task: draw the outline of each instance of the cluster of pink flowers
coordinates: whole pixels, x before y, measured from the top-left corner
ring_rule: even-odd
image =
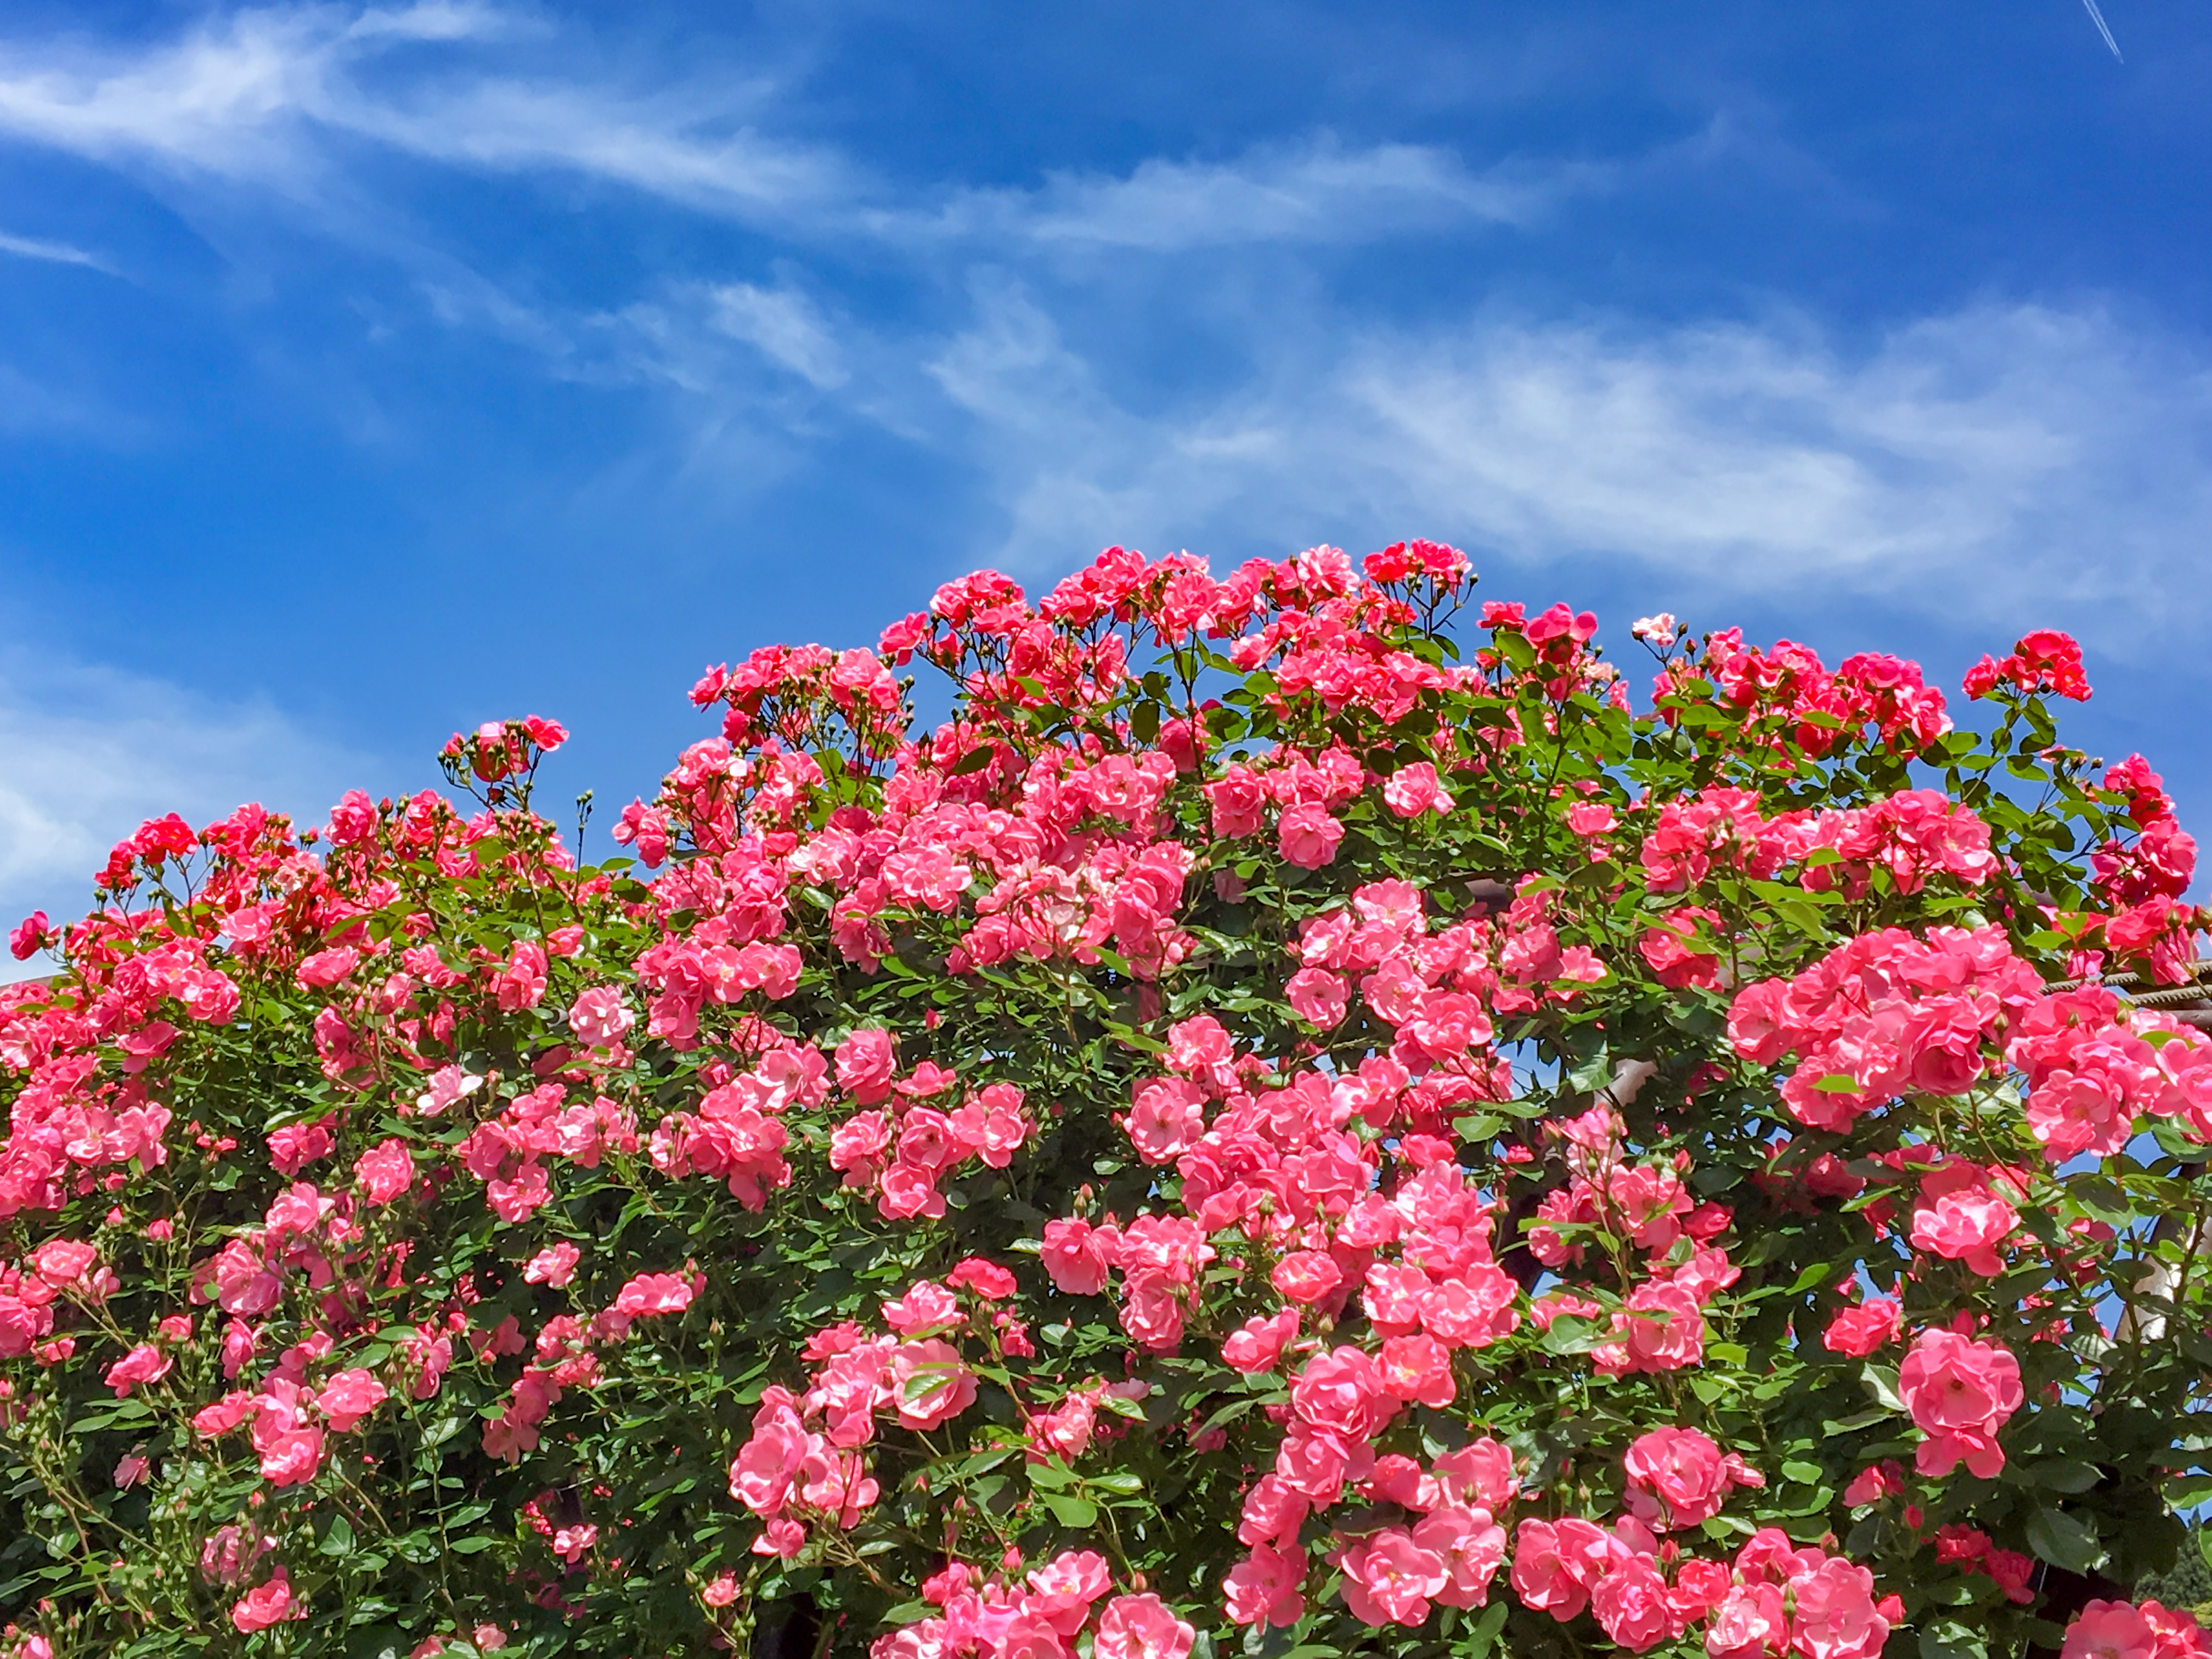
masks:
[[[1005,1169],[1033,1132],[1021,1090],[1008,1084],[991,1084],[952,1103],[961,1087],[957,1075],[927,1060],[902,1076],[890,1035],[877,1027],[855,1030],[838,1046],[836,1059],[838,1089],[847,1100],[862,1108],[834,1126],[830,1140],[830,1167],[842,1172],[845,1186],[874,1191],[881,1214],[891,1219],[944,1216],[946,1204],[938,1182],[974,1159],[992,1169]]]
[[[872,1659],[951,1659],[972,1653],[986,1659],[1069,1659],[1087,1630],[1094,1659],[1187,1659],[1195,1643],[1197,1632],[1156,1595],[1147,1592],[1113,1595],[1110,1569],[1103,1557],[1092,1551],[1066,1551],[1012,1582],[1003,1574],[983,1578],[959,1562],[951,1563],[922,1585],[922,1600],[939,1611],[877,1639],[871,1648]]]
[[[1952,730],[1942,690],[1924,684],[1918,665],[1881,653],[1854,654],[1832,672],[1812,649],[1784,640],[1768,651],[1745,645],[1741,629],[1729,629],[1707,635],[1700,652],[1669,661],[1654,683],[1661,717],[1674,725],[1679,717],[1675,704],[1692,682],[1702,678],[1715,685],[1723,699],[1759,727],[1771,727],[1776,744],[1787,741],[1814,757],[1825,756],[1871,724],[1884,741],[1904,752],[1914,752]]]
[[[1969,696],[1978,699],[1990,696],[2002,682],[2029,694],[2047,690],[2074,701],[2087,701],[2091,695],[2080,646],[2070,636],[2055,630],[2038,629],[2021,637],[2001,661],[1986,655],[1965,675],[1965,688]]]
[[[488,810],[350,793],[307,834],[253,808],[200,830],[159,818],[116,849],[101,879],[115,906],[66,930],[69,984],[0,992],[0,1065],[12,1076],[0,1223],[70,1212],[0,1265],[0,1414],[76,1378],[103,1411],[170,1411],[259,1480],[200,1556],[242,1634],[309,1618],[324,1579],[295,1524],[442,1392],[532,1501],[510,1584],[566,1617],[621,1568],[629,1525],[579,1443],[647,1370],[675,1394],[734,1329],[716,1271],[798,1217],[843,1304],[763,1356],[743,1442],[701,1417],[669,1431],[676,1455],[711,1459],[725,1535],[695,1580],[711,1622],[784,1575],[853,1568],[908,1608],[874,1659],[1188,1659],[1208,1597],[1254,1646],[1316,1615],[1403,1632],[1510,1597],[1515,1620],[1592,1620],[1615,1649],[1701,1644],[1710,1659],[1875,1659],[1906,1609],[1723,1434],[1805,1488],[1794,1454],[1706,1410],[1756,1343],[1790,1376],[1875,1395],[1895,1442],[1840,1462],[1843,1505],[2023,1607],[2034,1599],[2011,1510],[1976,1528],[1969,1488],[2042,1439],[2021,1419],[2111,1285],[2117,1227],[2066,1201],[2060,1165],[2122,1152],[2148,1119],[2212,1140],[2212,1042],[2094,982],[2109,957],[2172,978],[2195,946],[2194,846],[2140,757],[2075,792],[2104,814],[2078,914],[2023,886],[2021,837],[1942,792],[1813,784],[1878,744],[1887,775],[1951,730],[1943,697],[1911,664],[1711,635],[1685,649],[1671,617],[1638,630],[1662,654],[1659,722],[1638,724],[1589,612],[1487,604],[1464,665],[1436,629],[1468,586],[1457,552],[1409,542],[1356,564],[1331,547],[1231,572],[1115,549],[1036,602],[995,572],[951,582],[869,650],[769,647],[701,678],[693,701],[726,712],[613,830],[653,878],[576,870],[526,794],[562,728],[533,717],[455,736],[445,759]],[[272,1004],[293,1014],[313,1103],[264,1132],[175,1082],[189,1056]],[[1237,1553],[1157,1572],[1101,1509],[1168,1515],[1115,1461],[1137,1436],[1166,1441],[1236,1512]],[[2150,1604],[2094,1603],[2068,1633],[2066,1659],[2212,1659],[2195,1624]],[[2087,695],[2071,641],[2033,635],[1968,686]],[[98,1460],[119,1492],[178,1486],[176,1443],[131,1434]],[[953,678],[957,708],[934,732],[910,729],[902,669],[919,657]],[[220,1231],[142,1204],[149,1172],[227,1194]],[[985,1035],[975,1007],[1012,994],[1054,998],[1060,1032]],[[1605,1405],[1553,1445],[1551,1368]],[[151,1256],[175,1264],[157,1309],[116,1314]],[[1697,762],[1631,778],[1620,732]],[[860,1270],[819,1241],[848,1225],[867,1242]],[[434,1259],[459,1225],[471,1236],[467,1272]],[[37,916],[13,940],[19,957],[58,942]],[[594,1202],[623,1198],[613,1245]],[[870,1310],[854,1284],[906,1288]]]

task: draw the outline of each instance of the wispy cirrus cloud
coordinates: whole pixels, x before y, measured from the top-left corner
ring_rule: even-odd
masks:
[[[81,266],[107,274],[114,274],[112,266],[98,256],[67,243],[0,232],[0,254],[36,261]]]
[[[933,210],[864,215],[869,228],[894,240],[975,240],[1052,249],[1170,252],[1250,243],[1350,243],[1408,232],[1484,222],[1523,226],[1568,195],[1602,187],[1615,171],[1607,164],[1515,161],[1476,172],[1448,149],[1398,143],[1353,148],[1325,131],[1294,145],[1260,145],[1226,162],[1147,159],[1126,173],[1053,172],[1037,187],[959,191]]]
[[[1473,168],[1448,149],[1406,143],[1347,144],[1325,131],[1291,142],[1260,143],[1227,160],[1146,159],[1125,173],[1052,170],[1035,185],[895,191],[833,145],[780,137],[767,130],[789,106],[767,77],[711,80],[676,70],[641,84],[596,70],[587,45],[491,6],[425,3],[403,9],[356,10],[325,4],[274,5],[215,15],[168,40],[126,44],[40,40],[0,41],[0,134],[96,161],[312,193],[349,164],[348,147],[366,146],[426,163],[487,174],[564,173],[805,237],[862,235],[908,249],[980,244],[1032,250],[1175,252],[1249,243],[1341,244],[1454,225],[1527,225],[1565,197],[1603,187],[1615,171],[1607,164],[1516,159]]]
[[[2212,371],[2175,341],[2132,329],[2102,310],[1988,304],[1921,320],[1853,348],[1800,321],[1656,328],[1485,317],[1419,332],[1315,324],[1282,331],[1309,343],[1269,354],[1260,345],[1245,380],[1164,411],[1125,408],[1045,312],[1018,290],[996,289],[933,362],[937,381],[961,410],[1006,524],[1002,559],[1033,569],[1106,542],[1194,547],[1395,532],[1446,536],[1524,566],[1579,559],[1643,570],[1680,591],[1853,594],[1928,613],[2011,626],[2069,615],[2116,653],[2138,656],[2171,645],[2212,619],[2199,580],[2212,517]]]
[[[112,846],[149,817],[177,811],[198,825],[252,799],[313,820],[356,777],[359,759],[318,737],[266,701],[225,702],[114,667],[15,650],[0,655],[0,917],[9,922],[38,907],[59,918],[81,913],[90,895],[90,881]]]
[[[763,138],[744,118],[757,87],[628,88],[605,78],[544,73],[450,54],[529,37],[520,22],[489,7],[423,4],[399,9],[354,10],[325,5],[277,6],[216,15],[168,41],[127,46],[20,40],[0,45],[0,133],[91,158],[300,188],[333,162],[334,143],[363,141],[427,161],[491,173],[568,172],[626,185],[705,210],[748,215],[843,192],[843,163],[830,151]]]

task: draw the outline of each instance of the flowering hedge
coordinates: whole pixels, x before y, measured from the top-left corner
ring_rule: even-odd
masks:
[[[2174,1559],[2184,1510],[2209,1497],[2205,1327],[2212,1044],[2184,1020],[2203,913],[2185,902],[2195,849],[2141,757],[2109,768],[2060,743],[2046,700],[2089,695],[2072,641],[2040,633],[1968,674],[1979,734],[1906,662],[1637,625],[1658,668],[1644,713],[1583,614],[1467,600],[1462,556],[1419,542],[1352,562],[1329,548],[1212,579],[1200,562],[1111,551],[1034,605],[994,574],[951,583],[871,650],[764,649],[693,690],[721,721],[614,830],[631,856],[580,868],[530,796],[557,726],[511,720],[453,740],[447,769],[475,802],[349,795],[312,830],[252,806],[198,831],[170,817],[115,849],[86,920],[18,930],[18,955],[57,947],[67,971],[0,997],[0,1602],[9,1655],[691,1653],[782,1635],[879,1659],[1697,1652],[1718,1659],[1971,1659],[2063,1644],[2069,1659],[2212,1653],[2192,1619],[2125,1592]],[[951,677],[951,718],[910,725],[914,659]]]

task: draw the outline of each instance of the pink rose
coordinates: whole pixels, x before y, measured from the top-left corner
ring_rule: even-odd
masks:
[[[1268,799],[1265,782],[1247,767],[1232,763],[1220,779],[1204,787],[1211,807],[1212,832],[1218,839],[1239,838],[1256,834],[1261,827]]]
[[[574,1243],[563,1242],[550,1246],[536,1254],[526,1266],[524,1276],[526,1282],[547,1285],[556,1288],[564,1287],[571,1282],[580,1255],[580,1249]]]
[[[1648,1556],[1630,1553],[1595,1583],[1590,1593],[1591,1611],[1614,1644],[1633,1652],[1642,1653],[1678,1635],[1680,1630],[1668,1597],[1666,1583]]]
[[[1346,1551],[1341,1560],[1343,1593],[1346,1607],[1364,1622],[1375,1627],[1394,1623],[1416,1626],[1427,1620],[1432,1598],[1444,1589],[1449,1579],[1441,1554],[1421,1547],[1405,1527],[1391,1527],[1373,1534],[1363,1543]]]
[[[1343,1346],[1311,1358],[1291,1385],[1291,1407],[1300,1420],[1355,1443],[1370,1440],[1395,1414],[1396,1404],[1383,1389],[1381,1374],[1372,1358],[1359,1348]]]
[[[1880,1653],[1890,1631],[1888,1623],[1875,1608],[1872,1575],[1869,1569],[1832,1557],[1795,1582],[1794,1648],[1807,1659],[1869,1659]]]
[[[1043,1230],[1042,1257],[1047,1272],[1057,1289],[1069,1294],[1091,1295],[1101,1292],[1108,1283],[1109,1262],[1097,1231],[1087,1221],[1078,1218],[1057,1218],[1047,1223]]]
[[[1562,1623],[1577,1617],[1589,1604],[1590,1589],[1602,1574],[1618,1543],[1592,1522],[1571,1517],[1555,1523],[1531,1518],[1522,1521],[1515,1534],[1511,1585],[1524,1605],[1547,1612]]]
[[[1288,1627],[1303,1617],[1306,1605],[1300,1591],[1308,1565],[1304,1551],[1293,1545],[1287,1549],[1263,1542],[1254,1547],[1251,1556],[1231,1568],[1223,1580],[1224,1604],[1231,1620],[1239,1625]]]
[[[1716,1443],[1698,1431],[1662,1428],[1648,1432],[1630,1444],[1623,1462],[1632,1489],[1631,1510],[1638,1517],[1666,1531],[1698,1526],[1718,1513],[1735,1479],[1736,1462],[1724,1456]]]
[[[168,1373],[174,1362],[153,1344],[140,1344],[107,1370],[104,1378],[118,1399],[127,1395],[134,1385],[155,1383]]]
[[[1285,1346],[1295,1337],[1300,1326],[1297,1311],[1287,1309],[1267,1320],[1255,1316],[1223,1343],[1223,1360],[1236,1370],[1248,1374],[1271,1369],[1276,1364]]]
[[[1384,1389],[1396,1400],[1440,1408],[1450,1403],[1456,1394],[1449,1348],[1425,1332],[1389,1336],[1382,1345],[1379,1370]]]
[[[305,1608],[294,1601],[284,1568],[276,1567],[270,1580],[246,1593],[233,1605],[231,1620],[238,1632],[249,1634],[283,1621],[305,1618]]]
[[[1437,1555],[1443,1560],[1447,1581],[1432,1598],[1444,1605],[1466,1608],[1486,1604],[1488,1587],[1504,1560],[1507,1535],[1486,1510],[1449,1503],[1433,1509],[1413,1530],[1414,1544]]]
[[[1916,1466],[1923,1475],[1947,1476],[1961,1460],[1979,1478],[1992,1479],[2004,1468],[2004,1455],[1995,1437],[1999,1428],[2025,1402],[2020,1366],[2014,1356],[1999,1343],[1975,1340],[1947,1330],[1926,1330],[1917,1339],[1900,1369],[1899,1390],[1915,1421],[1928,1437],[1917,1449]]]
[[[796,1413],[787,1405],[765,1403],[755,1416],[752,1433],[730,1467],[729,1483],[730,1494],[759,1516],[774,1516],[783,1508],[810,1449],[810,1437]]]
[[[1295,1543],[1298,1531],[1311,1507],[1307,1496],[1287,1484],[1279,1474],[1264,1475],[1246,1495],[1237,1534],[1240,1542],[1255,1547],[1266,1543]]]
[[[1823,1337],[1824,1346],[1832,1352],[1863,1358],[1899,1339],[1902,1334],[1901,1304],[1894,1299],[1875,1297],[1855,1306],[1845,1306],[1832,1318]]]
[[[2155,1633],[2141,1609],[2125,1601],[2091,1600],[2066,1630],[2060,1659],[2153,1659],[2159,1649]]]
[[[1961,1262],[1971,1271],[1984,1277],[1996,1277],[2005,1267],[1997,1247],[2014,1231],[2020,1218],[2011,1205],[1979,1184],[1942,1194],[1932,1204],[1915,1209],[1910,1238],[1914,1248]]]
[[[579,1039],[594,1048],[609,1048],[635,1024],[636,1016],[617,988],[608,985],[588,988],[579,994],[568,1010],[569,1028]]]
[[[1343,1275],[1333,1257],[1322,1251],[1304,1250],[1290,1253],[1276,1263],[1269,1276],[1271,1284],[1287,1301],[1308,1305],[1320,1301],[1341,1286]]]
[[[839,1088],[858,1104],[871,1105],[890,1096],[896,1070],[896,1049],[890,1033],[879,1028],[867,1027],[854,1030],[837,1048],[834,1059]]]
[[[1196,1632],[1191,1625],[1183,1621],[1155,1595],[1146,1594],[1119,1596],[1108,1603],[1099,1620],[1094,1638],[1094,1659],[1186,1659],[1194,1644]]]
[[[404,1194],[414,1182],[415,1170],[412,1158],[405,1143],[396,1136],[382,1141],[362,1154],[355,1164],[355,1177],[370,1204],[379,1206],[391,1203]]]
[[[1333,861],[1343,837],[1344,827],[1321,805],[1307,804],[1291,807],[1283,813],[1278,823],[1278,846],[1285,861],[1302,868],[1318,869]]]
[[[957,1350],[940,1339],[904,1342],[891,1354],[890,1366],[893,1398],[901,1425],[912,1429],[929,1430],[962,1413],[977,1398],[976,1379],[961,1363]]]
[[[353,1368],[336,1373],[317,1395],[317,1406],[331,1428],[342,1432],[351,1430],[364,1417],[374,1412],[387,1395],[384,1385],[365,1369]]]
[[[1322,1030],[1334,1029],[1345,1019],[1349,1006],[1349,987],[1343,976],[1322,968],[1308,967],[1293,975],[1285,986],[1285,998],[1294,1013],[1307,1023]]]

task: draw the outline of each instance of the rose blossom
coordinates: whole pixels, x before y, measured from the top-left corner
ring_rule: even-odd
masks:
[[[1900,1367],[1899,1391],[1917,1425],[1927,1435],[1916,1453],[1916,1466],[1923,1475],[1947,1476],[1962,1459],[1973,1474],[1993,1479],[2004,1467],[2004,1455],[1996,1438],[1996,1431],[2025,1401],[2019,1365],[2014,1355],[2002,1346],[1939,1329],[1922,1332]]]

